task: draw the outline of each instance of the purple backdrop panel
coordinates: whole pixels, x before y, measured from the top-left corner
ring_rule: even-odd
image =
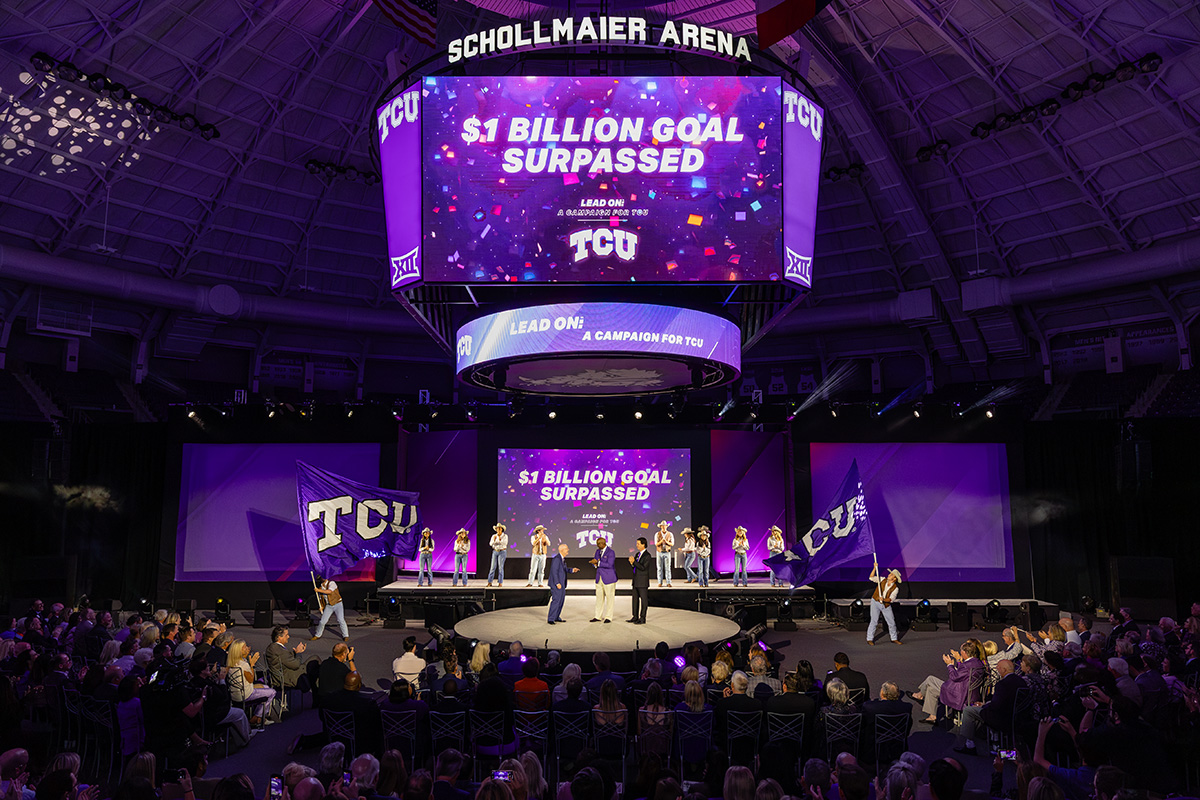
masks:
[[[379,443],[329,444],[291,443],[287,444],[187,444],[183,447],[175,574],[176,580],[216,580],[247,581],[307,579],[309,572],[298,513],[296,461],[305,461],[364,484],[379,485]],[[374,560],[367,559],[338,579],[367,580],[374,578]]]
[[[422,84],[425,246],[425,280],[449,282],[646,282],[780,280],[782,269],[782,179],[781,150],[782,82],[776,77],[427,77]]]
[[[689,449],[554,450],[505,448],[498,451],[498,519],[507,526],[511,557],[530,557],[529,533],[538,524],[545,525],[553,546],[563,541],[571,546],[574,557],[591,551],[598,536],[606,536],[619,556],[634,552],[636,539],[644,535],[650,541],[660,519],[670,521],[670,530],[677,533],[691,523],[691,454]]]
[[[833,496],[853,459],[857,459],[881,568],[898,568],[907,581],[1012,581],[1014,577],[1006,447],[995,443],[811,443],[810,448],[813,499],[818,504]],[[871,566],[868,557],[855,566],[834,570],[825,578],[829,580],[865,580]]]
[[[815,215],[820,177],[824,114],[820,107],[791,86],[784,84],[782,135],[783,173],[783,219],[784,279],[808,288],[812,287],[812,269],[815,235]]]
[[[478,560],[476,551],[477,531],[477,436],[474,430],[409,434],[407,438],[407,463],[401,473],[407,476],[405,490],[419,492],[423,523],[433,531],[435,544],[433,566],[434,571],[452,572],[454,568],[453,538],[458,528],[466,528],[471,534],[472,547],[467,560],[469,574],[474,574]],[[415,570],[418,564],[414,562],[398,562],[398,568]]]
[[[421,213],[421,154],[420,85],[414,84],[376,111],[377,133],[379,137],[391,289],[396,290],[421,279],[422,269],[421,239],[423,231]]]
[[[790,545],[795,539],[795,532],[785,530],[785,451],[783,435],[736,431],[712,431],[711,436],[714,545],[714,570],[730,573],[734,567],[734,554],[732,547],[735,526],[745,526],[751,547],[748,553],[748,571],[765,569],[762,563],[769,555],[766,548],[769,526],[777,525],[784,530],[785,542]]]

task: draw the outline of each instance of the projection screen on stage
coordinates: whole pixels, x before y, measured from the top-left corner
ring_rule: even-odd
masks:
[[[1013,581],[1014,569],[1006,445],[995,443],[811,443],[810,448],[813,514],[822,513],[846,474],[852,460],[857,459],[881,568],[898,568],[908,581]],[[865,581],[872,564],[869,556],[853,566],[832,570],[824,580]]]
[[[638,449],[535,449],[503,448],[498,451],[497,492],[499,521],[505,523],[510,540],[509,558],[528,558],[531,553],[529,534],[537,524],[545,525],[552,544],[568,543],[576,557],[591,553],[598,536],[606,536],[619,556],[634,552],[636,538],[645,535],[652,549],[658,521],[666,519],[675,535],[691,523],[691,451],[686,448]],[[481,544],[486,545],[490,532],[482,531]]]

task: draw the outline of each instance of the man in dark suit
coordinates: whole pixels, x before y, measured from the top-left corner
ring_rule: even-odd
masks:
[[[354,661],[354,648],[341,642],[334,645],[331,657],[321,662],[318,681],[318,692],[322,695],[330,695],[342,690],[346,674],[355,670]]]
[[[585,684],[591,695],[598,698],[602,687],[606,680],[613,679],[619,693],[625,689],[625,682],[623,677],[611,671],[611,661],[608,653],[601,651],[595,653],[593,657],[593,665],[597,673]]]
[[[309,691],[308,683],[300,657],[307,647],[302,641],[292,648],[288,648],[290,637],[290,630],[287,626],[279,625],[271,630],[271,641],[264,653],[272,687],[280,680],[285,688],[298,688],[302,691]]]
[[[355,728],[355,750],[362,752],[374,752],[380,750],[382,729],[379,707],[371,697],[362,692],[362,681],[359,673],[351,671],[346,674],[343,681],[343,688],[323,697],[322,708],[337,712],[352,712]],[[325,683],[322,678],[323,689]]]
[[[869,682],[864,673],[851,669],[848,655],[843,652],[837,652],[834,656],[834,662],[835,668],[827,673],[825,685],[834,677],[841,679],[852,693],[857,689],[862,691],[862,700],[870,694]]]
[[[448,748],[440,753],[437,759],[432,790],[432,800],[471,800],[472,794],[455,787],[465,763],[465,758],[461,752],[453,748]]]
[[[573,678],[565,684],[567,698],[559,701],[553,705],[552,710],[558,712],[571,713],[592,710],[592,705],[589,701],[582,699],[584,686],[581,680]]]
[[[509,647],[509,657],[502,661],[498,665],[498,669],[502,677],[504,677],[510,686],[521,678],[523,664],[525,660],[523,656],[523,644],[518,640],[512,642]]]
[[[818,710],[816,700],[800,691],[798,676],[794,673],[789,673],[784,676],[783,685],[783,692],[769,697],[764,703],[764,711],[768,714],[795,715],[804,713],[804,742],[808,744],[807,750],[812,751],[815,740],[813,736]],[[792,761],[800,754],[791,754]]]
[[[565,592],[568,582],[568,576],[578,572],[578,568],[566,568],[565,559],[569,553],[569,546],[563,543],[558,545],[558,551],[550,560],[548,567],[548,584],[550,588],[551,598],[548,614],[548,624],[552,625],[561,622],[566,622],[561,617],[561,612],[565,599]]]
[[[1026,685],[1022,677],[1016,673],[1012,661],[1005,659],[998,662],[997,671],[1000,677],[988,702],[980,706],[968,705],[963,708],[959,731],[961,737],[965,740],[963,745],[955,748],[956,752],[975,755],[977,751],[974,739],[978,728],[983,725],[1005,733],[1011,732],[1017,692]]]
[[[728,718],[729,712],[763,712],[763,703],[748,694],[749,678],[744,672],[739,670],[734,672],[730,680],[730,687],[726,690],[728,694],[716,703],[716,720],[719,740],[723,740],[729,731]],[[742,763],[747,753],[732,752],[731,760],[737,763]]]
[[[903,699],[897,684],[892,681],[886,681],[881,685],[878,699],[868,699],[863,702],[861,708],[862,715],[861,736],[863,743],[869,745],[867,753],[860,753],[860,757],[872,751],[875,738],[876,717],[883,715],[906,715],[908,719],[905,728],[906,732],[911,731],[913,706]]]
[[[639,537],[636,542],[637,552],[628,559],[633,568],[632,589],[632,616],[627,622],[637,624],[645,624],[649,592],[649,571],[651,558],[647,551],[647,540],[643,537]]]

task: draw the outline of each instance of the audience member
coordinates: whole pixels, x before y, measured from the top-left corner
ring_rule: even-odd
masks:
[[[973,642],[967,641],[960,649],[942,657],[947,669],[948,678],[944,679],[931,675],[922,682],[919,692],[911,695],[915,699],[922,702],[926,718],[920,721],[930,724],[936,723],[939,703],[950,709],[960,710],[965,706],[981,700],[983,680],[987,669],[979,658],[979,649]]]
[[[999,678],[988,701],[980,705],[968,705],[963,708],[960,722],[959,735],[962,740],[961,745],[955,748],[956,752],[972,755],[977,755],[975,739],[981,725],[1004,734],[1012,734],[1013,716],[1018,690],[1025,687],[1023,679],[1015,673],[1012,660],[1001,660],[996,667]]]
[[[322,709],[338,712],[351,712],[353,717],[356,747],[356,752],[370,752],[379,750],[381,742],[381,719],[379,706],[362,689],[362,680],[358,672],[348,672],[343,679],[343,689],[323,696],[322,701]]]
[[[864,673],[854,670],[850,666],[849,656],[845,653],[840,651],[834,654],[834,669],[828,672],[825,679],[826,686],[832,678],[836,677],[842,680],[849,690],[861,690],[864,695],[869,693],[869,683]]]
[[[395,659],[392,664],[393,678],[398,680],[402,678],[415,685],[419,682],[419,677],[425,668],[425,660],[416,654],[416,637],[408,636],[403,642],[403,654]]]

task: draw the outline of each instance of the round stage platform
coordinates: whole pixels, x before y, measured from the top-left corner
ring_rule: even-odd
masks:
[[[595,609],[593,597],[567,596],[562,613],[565,623],[547,624],[548,605],[504,609],[462,619],[453,629],[458,636],[493,643],[500,641],[520,641],[527,647],[547,648],[567,652],[625,651],[636,648],[649,649],[662,640],[672,648],[678,648],[691,641],[717,642],[737,635],[740,629],[737,623],[723,617],[683,610],[651,607],[648,612],[646,625],[636,625],[625,622],[630,613],[630,598],[617,598],[612,624],[589,622]]]

